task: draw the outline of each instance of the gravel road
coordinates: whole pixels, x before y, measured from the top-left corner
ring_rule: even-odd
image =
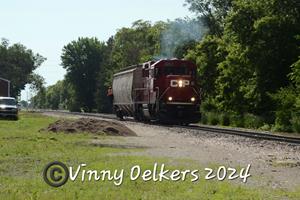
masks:
[[[245,167],[251,163],[251,170],[250,172],[252,176],[249,180],[248,185],[263,186],[274,188],[284,188],[292,189],[300,187],[300,145],[296,145],[270,141],[264,141],[242,137],[189,129],[168,127],[148,124],[138,123],[130,121],[118,121],[137,133],[138,137],[123,137],[121,140],[112,138],[104,140],[94,140],[90,142],[96,146],[115,146],[133,148],[142,147],[144,151],[133,152],[132,154],[144,155],[158,158],[165,157],[172,159],[189,159],[194,161],[201,166],[208,167],[212,164],[217,165],[223,165],[229,167]],[[69,115],[49,113],[43,113],[47,115],[66,117],[79,117]]]

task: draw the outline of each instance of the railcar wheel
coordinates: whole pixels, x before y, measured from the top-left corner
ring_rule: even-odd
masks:
[[[122,112],[122,110],[118,110],[116,111],[116,115],[120,120],[124,120],[124,116]]]
[[[185,123],[180,123],[180,125],[184,126],[188,126],[190,124],[187,122],[183,122]]]
[[[143,122],[144,120],[144,116],[142,111],[142,107],[140,106],[138,106],[135,114],[134,119],[140,122]]]

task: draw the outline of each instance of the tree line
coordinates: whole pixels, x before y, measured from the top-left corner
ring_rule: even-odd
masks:
[[[278,0],[265,1],[261,0],[187,0],[191,10],[201,15],[209,29],[209,33],[190,51],[186,54],[186,58],[195,62],[199,67],[199,81],[203,90],[203,98],[202,109],[204,114],[202,121],[207,123],[270,129],[278,131],[295,131],[300,132],[300,101],[299,74],[300,68],[299,64],[300,54],[300,8],[299,1],[295,0],[284,1]]]
[[[32,50],[27,48],[23,45],[18,43],[10,45],[9,40],[2,37],[0,44],[0,77],[11,81],[11,93],[10,91],[12,97],[16,97],[20,96],[21,90],[23,90],[26,84],[32,84],[32,89],[36,89],[43,85],[44,81],[43,77],[33,72],[36,69],[44,62],[46,58],[45,58],[39,54],[35,54]]]
[[[193,61],[198,65],[198,79],[202,93],[202,123],[259,128],[266,130],[287,131],[293,131],[300,132],[300,8],[298,0],[283,1],[279,0],[186,0],[186,6],[197,15],[197,19],[180,19],[173,21],[152,23],[147,21],[138,20],[129,28],[122,28],[104,43],[96,38],[79,38],[64,46],[61,57],[62,65],[67,71],[65,79],[52,86],[40,90],[32,100],[37,107],[92,112],[111,112],[111,106],[106,97],[107,87],[111,84],[112,74],[123,67],[166,56],[172,56]],[[201,29],[200,34],[195,36],[191,34],[197,29]],[[196,29],[194,23],[199,25]]]

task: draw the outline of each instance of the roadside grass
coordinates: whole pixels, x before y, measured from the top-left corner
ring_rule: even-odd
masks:
[[[247,113],[241,115],[233,113],[220,112],[212,111],[202,111],[201,119],[199,122],[199,124],[215,126],[219,126],[227,128],[238,128],[247,129],[255,131],[266,131],[271,132],[274,134],[286,136],[299,137],[300,129],[300,117],[294,116],[291,121],[292,125],[289,131],[287,128],[274,125],[270,122],[270,119],[265,119],[262,117]]]
[[[184,181],[170,182],[172,181],[154,182],[152,181],[144,182],[140,179],[136,181],[130,181],[129,176],[130,168],[135,165],[140,165],[142,169],[153,169],[154,162],[161,163],[165,163],[168,169],[200,169],[200,167],[191,163],[190,168],[187,168],[188,161],[184,160],[184,165],[173,163],[181,163],[182,159],[175,162],[165,158],[151,158],[140,156],[128,156],[125,152],[138,151],[142,150],[115,148],[97,147],[86,144],[96,137],[104,140],[106,137],[87,134],[69,134],[38,132],[38,130],[45,127],[57,119],[53,118],[31,113],[21,113],[20,121],[12,121],[0,120],[0,199],[118,199],[122,200],[127,199],[176,199],[180,200],[187,199],[275,199],[300,199],[300,190],[292,192],[277,190],[270,191],[266,189],[249,187],[228,182],[206,181],[202,180],[192,183],[188,178]],[[55,188],[51,187],[45,183],[42,177],[42,172],[45,165],[50,162],[58,160],[70,166],[77,166],[82,163],[87,163],[87,169],[95,169],[100,170],[104,169],[115,170],[125,169],[125,177],[121,186],[115,186],[113,182],[109,181],[89,181],[82,182],[78,179],[74,182],[69,180],[65,185],[59,188]]]

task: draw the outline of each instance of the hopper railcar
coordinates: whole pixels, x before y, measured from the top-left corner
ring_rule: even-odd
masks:
[[[113,76],[113,104],[114,110],[117,116],[122,119],[125,116],[131,116],[140,121],[158,120],[162,122],[179,123],[185,124],[198,122],[200,118],[200,105],[201,99],[196,80],[196,65],[191,62],[185,60],[173,59],[169,60],[165,59],[154,62],[155,61],[150,61],[142,64],[131,66],[120,71]]]

